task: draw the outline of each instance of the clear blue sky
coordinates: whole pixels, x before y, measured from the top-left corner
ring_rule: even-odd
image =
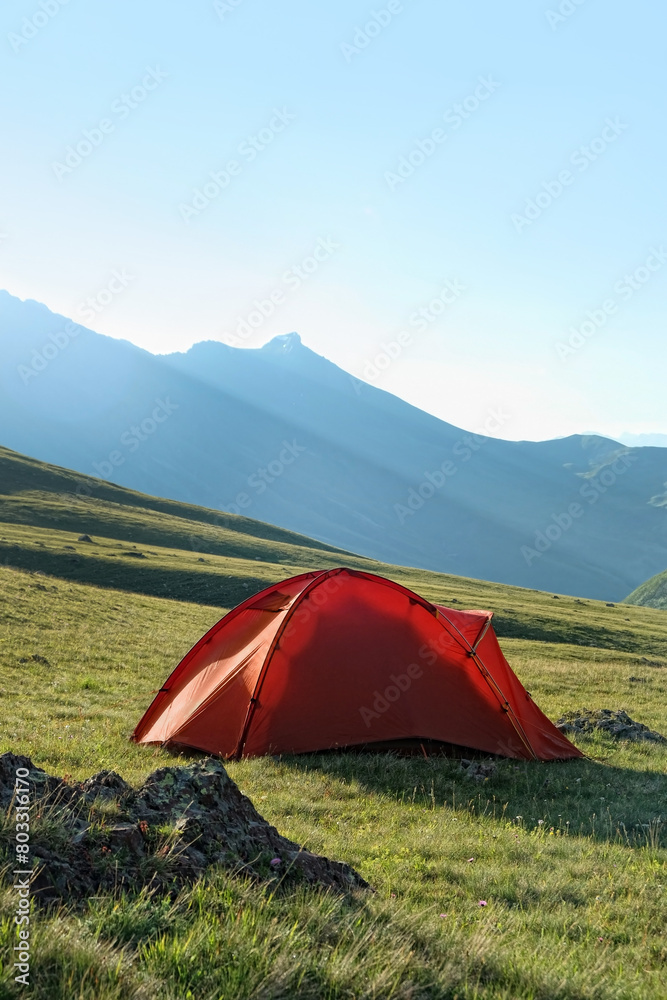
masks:
[[[231,338],[259,300],[276,299],[272,313],[238,341],[249,348],[296,329],[307,345],[349,370],[460,426],[481,427],[490,409],[503,409],[502,437],[536,439],[579,431],[667,433],[664,380],[667,223],[664,175],[667,149],[664,55],[667,16],[661,5],[643,0],[630,7],[619,0],[405,1],[224,0],[181,3],[152,0],[85,3],[79,0],[12,0],[0,12],[1,81],[6,100],[2,119],[0,286],[158,353],[185,349],[197,340]],[[110,282],[117,291],[92,320],[81,313],[86,298],[102,294]],[[376,376],[368,365],[385,343],[397,356]],[[569,352],[557,351],[587,319],[590,324]],[[235,161],[223,191],[209,177]],[[447,283],[460,290],[430,307]],[[209,182],[208,194],[193,203],[193,191]]]

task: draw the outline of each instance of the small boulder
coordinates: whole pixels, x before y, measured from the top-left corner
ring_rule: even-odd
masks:
[[[493,775],[496,769],[496,762],[491,760],[473,761],[463,758],[460,762],[462,768],[466,776],[479,782],[483,782]]]
[[[33,662],[47,666],[51,666],[47,658],[39,654],[33,654],[28,657],[23,657],[19,659],[18,663],[24,663]]]
[[[124,796],[132,792],[132,788],[126,783],[122,777],[112,770],[103,770],[85,780],[81,785],[81,789],[85,797],[90,801],[99,798],[103,799]]]
[[[626,740],[636,742],[646,742],[667,743],[667,738],[651,729],[647,726],[632,719],[626,712],[621,710],[601,709],[593,710],[584,709],[568,712],[556,722],[557,728],[565,734],[582,735],[591,735],[596,731],[600,731],[610,737],[620,740]]]
[[[143,853],[144,843],[142,834],[137,823],[119,823],[113,825],[105,831],[110,847],[114,849],[125,849],[134,855]]]

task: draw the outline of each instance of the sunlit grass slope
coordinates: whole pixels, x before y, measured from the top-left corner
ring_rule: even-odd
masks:
[[[149,497],[0,449],[0,564],[46,573],[53,577],[151,595],[229,607],[268,584],[308,569],[345,565],[385,575],[440,603],[495,611],[494,625],[499,635],[634,651],[641,636],[645,653],[667,657],[667,618],[651,609],[586,600],[379,563],[335,549],[280,528],[238,516]],[[89,534],[93,542],[78,542],[80,534]]]
[[[664,611],[667,610],[667,571],[651,578],[637,588],[626,598],[624,603],[631,605],[640,605],[660,609]]]
[[[501,761],[485,781],[474,781],[454,759],[404,759],[372,754],[264,758],[229,764],[231,776],[281,832],[319,852],[349,861],[376,890],[343,900],[315,890],[255,886],[220,871],[175,899],[102,895],[80,910],[37,915],[30,995],[42,1000],[154,998],[193,1000],[245,998],[523,1000],[662,1000],[667,993],[665,924],[667,752],[660,744],[620,744],[601,738],[580,742],[589,758],[555,765]],[[88,497],[62,517],[68,489],[49,488],[51,471],[34,463],[33,475],[45,478],[21,490],[21,475],[0,485],[0,749],[29,754],[42,768],[77,779],[110,767],[134,783],[159,765],[179,763],[161,749],[132,745],[127,738],[157,689],[187,649],[234,603],[268,583],[312,566],[354,565],[383,573],[440,602],[496,610],[504,649],[519,676],[551,719],[579,706],[620,708],[667,735],[667,630],[663,611],[607,605],[370,563],[250,520],[215,525],[216,514],[127,493]],[[27,995],[12,982],[14,896],[8,888],[0,900],[0,999]],[[77,540],[86,531],[94,542]]]

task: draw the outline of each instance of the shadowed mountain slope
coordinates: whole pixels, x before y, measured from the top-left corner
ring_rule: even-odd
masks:
[[[359,381],[304,346],[296,334],[279,337],[261,349],[238,349],[214,342],[199,343],[186,353],[161,357],[70,324],[41,305],[0,293],[0,440],[10,448],[136,490],[193,505],[232,511],[374,559],[525,586],[616,600],[667,564],[667,519],[660,499],[667,479],[667,449],[629,448],[598,436],[575,436],[548,442],[511,442],[477,436],[444,422],[375,387]]]

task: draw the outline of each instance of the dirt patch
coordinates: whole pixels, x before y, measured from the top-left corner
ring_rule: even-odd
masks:
[[[203,875],[216,864],[261,880],[315,883],[340,891],[369,886],[349,865],[310,853],[284,837],[258,814],[250,800],[240,792],[219,760],[211,757],[184,767],[166,767],[153,772],[137,790],[112,771],[101,771],[81,783],[69,783],[36,767],[29,758],[7,753],[0,756],[0,809],[7,812],[0,839],[0,852],[11,861],[14,848],[14,787],[17,768],[28,768],[31,793],[31,861],[36,873],[32,887],[34,896],[46,902],[85,898],[102,889],[153,887],[175,892]]]
[[[647,726],[632,719],[626,712],[607,709],[601,709],[593,710],[584,709],[568,712],[556,722],[557,728],[566,735],[589,735],[596,731],[602,731],[607,735],[619,740],[625,740],[637,742],[646,742],[667,743],[667,738],[657,732],[650,730]]]

